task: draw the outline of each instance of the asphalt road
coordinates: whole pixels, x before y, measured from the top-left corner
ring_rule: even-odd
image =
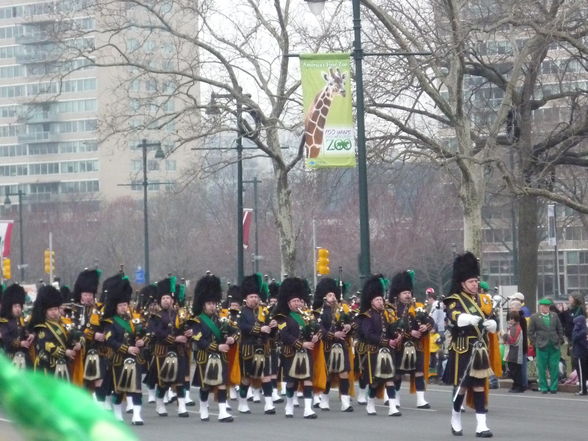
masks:
[[[168,405],[169,416],[165,418],[157,416],[153,404],[145,404],[143,414],[146,425],[132,428],[140,441],[192,441],[196,439],[236,440],[241,441],[261,441],[274,438],[283,441],[315,441],[380,440],[457,440],[450,433],[450,387],[433,385],[428,388],[427,398],[434,408],[427,410],[415,409],[415,398],[403,390],[401,398],[402,418],[387,417],[387,407],[379,404],[377,416],[367,416],[365,407],[356,405],[354,413],[342,413],[338,411],[339,404],[335,391],[331,393],[331,412],[320,412],[317,420],[303,420],[301,408],[296,409],[294,419],[286,419],[283,414],[283,404],[278,404],[278,413],[272,416],[263,414],[263,403],[250,405],[253,413],[249,415],[240,415],[234,410],[235,421],[231,423],[220,423],[216,421],[216,405],[211,405],[211,418],[209,422],[201,422],[196,407],[189,408],[190,418],[176,418],[174,406]],[[565,438],[566,441],[585,440],[587,435],[588,398],[560,392],[556,395],[545,395],[529,391],[523,394],[510,394],[504,389],[491,391],[488,419],[488,424],[497,439],[523,441],[554,440]],[[16,441],[20,439],[9,422],[0,415],[0,441]],[[469,408],[463,416],[464,435],[461,439],[475,438],[475,415]],[[126,420],[130,421],[130,415],[125,415]],[[235,410],[237,402],[231,402]]]

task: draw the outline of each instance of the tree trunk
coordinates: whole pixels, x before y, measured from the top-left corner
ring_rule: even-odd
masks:
[[[295,275],[295,270],[296,252],[294,232],[292,220],[292,216],[291,193],[289,188],[287,171],[284,168],[280,167],[274,162],[274,172],[276,179],[276,225],[278,230],[279,236],[281,263],[281,270],[282,274]]]
[[[519,269],[519,291],[524,294],[526,304],[530,309],[534,311],[537,298],[537,275],[538,253],[538,235],[537,231],[538,223],[538,201],[537,197],[529,196],[525,196],[519,199],[518,235],[519,251],[518,257],[519,259],[518,265]]]
[[[480,259],[482,256],[482,207],[484,199],[483,168],[476,164],[467,164],[468,172],[464,174],[462,169],[462,179],[460,191],[460,197],[462,202],[464,213],[464,250],[470,251]]]

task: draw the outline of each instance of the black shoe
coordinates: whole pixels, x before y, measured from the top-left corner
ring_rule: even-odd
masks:
[[[553,394],[557,394],[557,391],[553,390],[551,390],[550,393]]]
[[[130,408],[125,411],[127,413],[125,414],[130,414],[134,411],[132,410],[134,409]]]
[[[142,421],[132,421],[131,424],[136,426],[140,426],[144,425],[144,422]]]
[[[425,404],[420,406],[417,406],[418,409],[430,409],[431,407],[432,406],[428,403]]]
[[[352,406],[350,406],[344,410],[341,411],[343,412],[353,412],[354,410]]]
[[[269,409],[264,411],[264,414],[269,415],[274,415],[276,412],[275,408],[273,409]]]
[[[178,413],[178,417],[183,418],[188,418],[190,416],[188,412],[184,412],[182,413]]]
[[[541,391],[542,394],[546,394],[549,392],[547,391]]]
[[[476,432],[476,437],[481,438],[489,438],[493,437],[493,433],[489,430],[485,430],[487,431],[480,432]]]
[[[320,407],[320,403],[316,403],[311,407],[315,408],[315,409]]]
[[[189,407],[195,406],[196,404],[196,402],[194,401],[190,401],[192,402],[186,402],[185,405]]]
[[[234,417],[230,416],[219,420],[219,422],[224,423],[226,423],[233,422],[233,418]]]
[[[205,421],[205,422],[209,421],[209,417],[205,418],[201,418],[201,421]]]
[[[284,399],[282,398],[278,398],[280,399],[273,400],[273,403],[283,403],[284,401]]]
[[[239,411],[240,414],[251,414],[251,411],[249,410],[245,411]]]
[[[361,402],[357,401],[357,404],[362,406],[366,406],[367,405],[367,401],[363,402]]]
[[[304,419],[317,419],[318,417],[316,413],[312,413],[314,414],[311,414],[304,416]]]
[[[285,417],[288,418],[293,418],[293,415],[291,414],[286,414]]]
[[[451,431],[454,436],[463,436],[463,430],[459,430],[459,431],[456,430],[452,427],[451,426]]]
[[[168,413],[166,412],[162,413],[158,413],[159,416],[162,417],[167,417],[168,415]]]
[[[173,402],[177,401],[177,396],[173,396],[169,401],[169,403],[173,403]]]

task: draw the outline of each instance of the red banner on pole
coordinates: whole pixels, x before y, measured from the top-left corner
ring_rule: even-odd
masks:
[[[11,238],[13,227],[14,221],[10,220],[0,220],[0,252],[2,253],[2,257],[9,257],[10,251]]]
[[[249,245],[250,230],[252,222],[253,214],[253,210],[251,209],[244,209],[243,212],[243,245],[244,249],[247,249]]]

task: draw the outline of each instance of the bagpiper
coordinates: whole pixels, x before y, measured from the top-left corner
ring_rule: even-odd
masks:
[[[401,337],[392,338],[390,326],[394,322],[387,318],[384,298],[387,286],[387,282],[381,274],[370,277],[365,283],[361,293],[360,312],[357,322],[357,352],[360,359],[362,382],[368,386],[368,394],[366,410],[369,415],[376,415],[375,401],[376,395],[383,396],[383,388],[388,396],[389,407],[388,416],[400,416],[401,414],[395,404],[395,387],[393,381],[395,373],[394,360],[394,350],[399,345]]]
[[[280,286],[275,317],[278,323],[279,337],[281,344],[281,366],[283,378],[286,383],[286,398],[285,415],[288,419],[293,417],[294,407],[294,395],[298,389],[300,383],[302,383],[304,399],[304,418],[309,419],[318,418],[312,407],[313,385],[313,351],[320,338],[320,329],[310,310],[304,308],[305,304],[310,302],[307,285],[303,279],[291,277],[283,280]]]
[[[318,282],[315,291],[313,309],[318,310],[320,317],[321,335],[323,340],[328,379],[324,392],[321,394],[319,408],[323,410],[329,410],[329,392],[333,381],[338,382],[341,402],[341,412],[352,412],[350,392],[350,380],[351,362],[350,349],[352,345],[351,337],[352,325],[352,316],[347,305],[341,303],[342,299],[342,290],[337,281],[331,278],[325,277]]]
[[[433,326],[433,321],[423,308],[415,308],[415,300],[412,295],[414,273],[410,271],[403,271],[396,274],[391,280],[388,300],[395,308],[396,321],[395,326],[396,331],[401,337],[400,343],[395,352],[396,357],[395,362],[396,372],[394,380],[396,391],[395,405],[400,406],[399,397],[403,374],[408,374],[411,380],[410,393],[416,392],[417,408],[422,409],[430,409],[430,405],[425,399],[425,385],[428,378],[428,369],[430,357],[429,348],[429,333]]]
[[[270,338],[277,326],[277,322],[269,316],[269,310],[260,305],[260,295],[268,289],[264,284],[261,274],[254,274],[244,278],[241,287],[241,296],[244,302],[240,314],[238,322],[241,334],[240,347],[241,373],[241,383],[239,389],[239,413],[251,414],[247,401],[247,393],[250,385],[261,382],[265,402],[264,409],[264,414],[275,414],[275,408],[272,397],[271,366],[271,355]]]
[[[145,346],[144,331],[141,325],[132,319],[129,306],[132,293],[132,288],[127,277],[120,273],[104,281],[103,288],[106,299],[104,310],[105,334],[105,342],[113,350],[112,369],[114,392],[113,403],[115,419],[123,421],[121,404],[124,395],[131,395],[133,403],[132,425],[144,425],[141,415],[142,404],[141,381],[141,365],[146,364],[140,350]]]
[[[192,332],[188,324],[188,313],[184,308],[174,309],[175,294],[177,290],[176,277],[169,277],[157,282],[159,312],[151,314],[148,324],[148,330],[153,336],[154,345],[153,352],[153,361],[157,374],[156,411],[159,416],[168,416],[163,400],[165,393],[170,387],[174,389],[177,396],[179,417],[188,417],[185,399],[185,378],[189,371],[189,362],[190,348],[188,344],[192,336]]]
[[[34,334],[28,332],[23,314],[23,309],[26,297],[26,293],[23,287],[18,284],[13,284],[6,289],[2,297],[2,303],[0,307],[0,335],[2,335],[2,346],[6,354],[12,361],[14,365],[21,369],[32,366],[30,354],[30,350],[34,339]]]
[[[81,349],[81,344],[74,340],[62,322],[60,308],[62,301],[61,293],[54,287],[50,285],[43,285],[38,291],[33,307],[29,325],[29,329],[35,332],[35,347],[36,353],[34,361],[34,369],[59,378],[69,381],[71,377],[71,363]]]
[[[500,357],[497,353],[496,334],[497,324],[493,317],[491,298],[478,296],[480,270],[478,260],[470,251],[456,257],[453,264],[452,293],[444,299],[451,330],[451,341],[446,369],[444,373],[444,381],[454,385],[453,404],[451,422],[451,430],[454,436],[461,436],[463,432],[461,420],[461,409],[467,391],[468,395],[468,404],[474,408],[476,413],[476,437],[488,438],[493,436],[486,422],[486,403],[488,388],[488,381],[494,366],[495,372],[499,376]]]
[[[190,320],[193,332],[192,339],[196,347],[196,363],[193,381],[194,386],[200,387],[200,417],[202,421],[209,421],[209,394],[216,391],[219,409],[218,422],[232,422],[233,418],[227,409],[227,389],[229,382],[229,368],[228,351],[238,342],[238,329],[227,317],[221,322],[218,316],[218,304],[222,298],[222,291],[220,279],[209,273],[198,281],[195,288],[192,309],[193,316]]]

